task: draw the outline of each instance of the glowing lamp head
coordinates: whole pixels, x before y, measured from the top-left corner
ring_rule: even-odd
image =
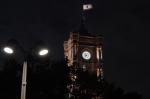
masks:
[[[4,49],[3,49],[5,53],[9,54],[13,54],[14,52],[14,50],[12,48],[8,47],[4,47]]]
[[[40,50],[38,54],[41,56],[44,56],[48,54],[49,53],[48,49],[44,49]]]

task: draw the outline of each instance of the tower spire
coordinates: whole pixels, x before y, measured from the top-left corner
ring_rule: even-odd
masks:
[[[87,28],[85,26],[86,17],[85,14],[86,11],[92,9],[92,7],[93,9],[92,4],[84,4],[86,3],[82,0],[80,0],[81,8],[82,8],[81,11],[81,21],[79,29],[79,33],[81,33],[83,35],[89,35]]]
[[[80,1],[81,5],[81,9],[82,7],[81,12],[81,21],[79,31],[81,33],[87,33],[88,31],[85,27],[85,21],[86,19],[85,14],[83,9],[84,1],[82,0],[80,0],[81,2]]]

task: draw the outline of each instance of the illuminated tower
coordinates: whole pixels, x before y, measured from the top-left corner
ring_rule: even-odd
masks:
[[[99,93],[100,93],[98,86],[103,79],[103,36],[101,35],[91,35],[85,27],[85,18],[84,11],[92,9],[92,4],[85,4],[84,5],[82,1],[81,4],[83,4],[83,9],[81,16],[81,23],[80,27],[77,31],[71,32],[69,37],[67,41],[64,41],[64,54],[66,59],[67,57],[68,61],[68,67],[70,68],[68,77],[69,75],[70,82],[69,82],[67,87],[69,91],[68,97],[72,99],[102,99],[102,98]]]
[[[73,87],[74,87],[79,90],[78,91],[77,93],[79,94],[83,93],[83,89],[82,91],[80,87],[82,86],[81,83],[83,78],[81,78],[82,74],[86,74],[84,73],[88,74],[84,76],[88,76],[96,77],[98,81],[102,79],[103,79],[103,71],[102,67],[103,63],[102,64],[103,56],[103,37],[99,35],[100,36],[93,36],[87,33],[86,32],[85,34],[86,30],[82,24],[78,32],[71,32],[68,40],[64,42],[64,52],[65,56],[68,60],[68,65],[70,68],[70,75],[69,75],[72,82],[72,83],[68,85],[70,85]],[[84,89],[85,93],[88,93],[86,89]],[[74,88],[70,89],[73,90],[73,89]],[[87,77],[83,77],[85,78]]]
[[[68,66],[73,66],[75,68],[81,68],[88,71],[91,74],[98,74],[96,75],[100,74],[97,72],[98,70],[101,66],[101,61],[103,58],[102,50],[103,48],[103,37],[101,36],[94,36],[82,35],[82,33],[76,32],[71,32],[68,41],[65,41],[64,44],[64,53],[66,58],[67,56],[68,60]]]

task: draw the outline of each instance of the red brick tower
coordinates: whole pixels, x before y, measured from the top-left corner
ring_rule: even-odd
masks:
[[[89,86],[86,82],[86,80],[89,82],[87,79],[90,77],[94,77],[91,79],[95,78],[92,83],[95,84],[99,81],[103,79],[102,61],[103,59],[103,37],[101,36],[93,36],[88,34],[84,34],[83,27],[81,28],[79,32],[71,32],[68,40],[64,42],[64,53],[66,58],[68,58],[68,65],[70,68],[70,73],[69,77],[71,81],[68,85],[70,96],[71,98],[71,95],[75,97],[75,99],[82,99],[81,97],[83,94],[89,98],[87,99],[99,99],[96,91],[87,87],[88,86]],[[87,86],[83,88],[84,85],[86,85]]]

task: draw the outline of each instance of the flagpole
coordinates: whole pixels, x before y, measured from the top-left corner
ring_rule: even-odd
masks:
[[[85,25],[86,18],[85,13],[87,11],[93,9],[93,5],[89,3],[84,3],[84,1],[82,0],[80,2],[82,10],[81,8],[81,21],[82,23],[81,24]]]

